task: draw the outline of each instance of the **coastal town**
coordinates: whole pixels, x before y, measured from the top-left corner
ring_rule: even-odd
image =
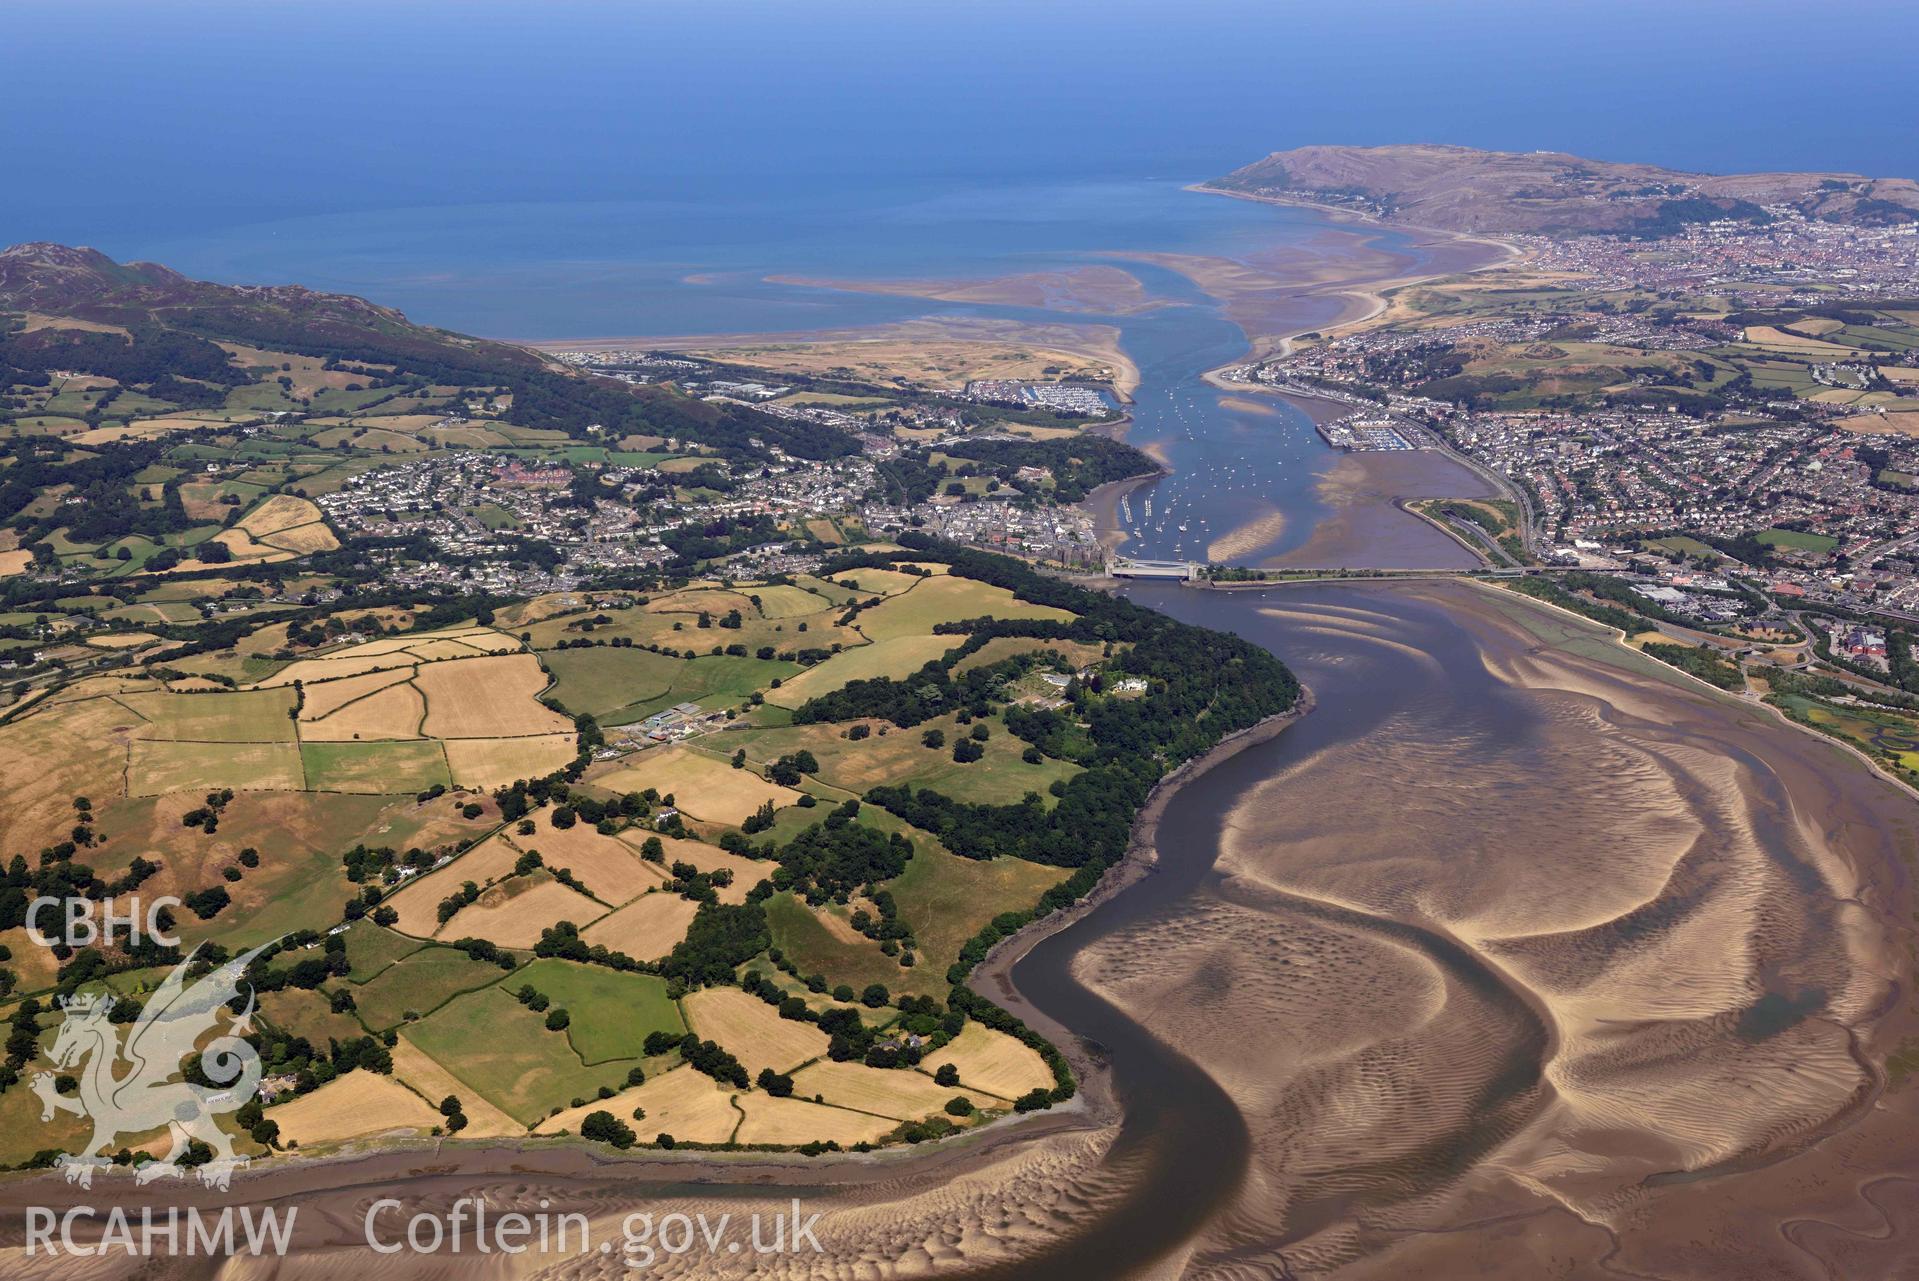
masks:
[[[1919,617],[1919,328],[1898,300],[1919,293],[1919,236],[1910,222],[1884,227],[1836,227],[1778,207],[1766,222],[1710,221],[1665,238],[1510,236],[1519,257],[1484,278],[1513,280],[1507,291],[1445,281],[1403,289],[1385,314],[1329,334],[1309,334],[1287,355],[1225,371],[1226,377],[1345,403],[1351,409],[1320,428],[1336,447],[1366,449],[1397,435],[1441,445],[1502,477],[1527,510],[1529,543],[1545,563],[1682,576],[1703,570],[1735,573],[1784,601],[1805,601],[1905,618]]]

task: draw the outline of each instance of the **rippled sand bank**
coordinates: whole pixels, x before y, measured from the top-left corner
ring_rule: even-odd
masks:
[[[1254,1138],[1247,1180],[1190,1252],[1193,1274],[1378,1276],[1885,1276],[1910,1251],[1912,1102],[1884,1089],[1884,1058],[1908,1030],[1914,800],[1826,742],[1788,728],[1766,710],[1708,694],[1573,622],[1462,582],[1379,590],[1272,592],[1262,598],[1271,637],[1321,692],[1322,711],[1275,747],[1275,768],[1236,795],[1219,825],[1217,876],[1179,907],[1083,951],[1078,972],[1194,1058],[1233,1098]]]

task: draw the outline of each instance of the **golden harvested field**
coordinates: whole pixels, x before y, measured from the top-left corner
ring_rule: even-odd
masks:
[[[282,1142],[297,1142],[302,1150],[397,1131],[424,1132],[441,1123],[442,1117],[424,1099],[388,1076],[357,1069],[306,1094],[268,1109],[267,1116],[280,1124]]]
[[[1900,410],[1883,413],[1863,413],[1839,420],[1837,425],[1844,430],[1858,434],[1894,434],[1919,438],[1919,410]]]
[[[794,1097],[819,1100],[826,1103],[897,1120],[916,1120],[942,1112],[945,1102],[964,1094],[978,1105],[997,1106],[997,1100],[941,1087],[929,1077],[910,1070],[873,1068],[860,1063],[827,1061],[813,1064],[795,1075]]]
[[[488,790],[522,779],[536,778],[560,768],[576,755],[576,734],[568,733],[502,738],[448,739],[444,741],[448,763],[456,785]]]
[[[955,664],[953,674],[957,676],[976,667],[987,666],[1024,653],[1055,650],[1078,667],[1098,662],[1103,656],[1102,645],[1070,641],[1014,637],[996,637]]]
[[[466,658],[481,656],[487,652],[469,644],[466,638],[441,637],[422,641],[408,647],[407,653],[423,661]]]
[[[768,691],[767,701],[780,707],[797,708],[812,698],[836,691],[852,681],[878,677],[903,678],[965,641],[961,636],[910,635],[891,638],[842,652],[784,682],[781,689]]]
[[[137,740],[129,745],[127,784],[129,796],[153,796],[172,791],[229,788],[237,790],[300,790],[305,783],[298,746],[290,742],[216,743]]]
[[[903,592],[917,585],[921,580],[917,576],[890,569],[872,568],[863,568],[843,572],[829,581],[842,586],[850,582],[862,596],[884,596]]]
[[[538,875],[531,877],[518,877],[485,890],[477,901],[458,912],[437,933],[445,940],[471,936],[485,938],[503,947],[531,948],[546,929],[564,919],[582,927],[604,915],[607,909],[557,881]]]
[[[641,1139],[650,1143],[660,1133],[670,1134],[677,1140],[717,1143],[728,1141],[741,1118],[731,1102],[734,1092],[689,1067],[680,1067],[615,1094],[611,1099],[593,1101],[546,1118],[535,1127],[535,1133],[575,1132],[590,1113],[603,1110],[632,1127]],[[644,1119],[633,1119],[635,1108],[645,1109]]]
[[[573,730],[571,721],[534,701],[548,683],[548,676],[531,654],[507,654],[423,665],[413,679],[426,698],[427,714],[422,731],[430,736],[446,738],[493,738],[544,734]]]
[[[697,912],[698,904],[677,894],[661,890],[641,896],[582,930],[582,937],[590,946],[604,946],[642,961],[663,959],[684,937],[687,929]]]
[[[341,545],[330,527],[323,522],[315,522],[258,536],[263,545],[282,549],[298,554],[309,554],[337,549]]]
[[[969,579],[945,576],[922,579],[908,591],[888,598],[879,606],[861,614],[856,623],[860,630],[877,642],[885,639],[928,634],[936,624],[985,617],[1006,620],[1033,620],[1071,621],[1075,616],[1067,611],[1020,601],[1007,589]]]
[[[153,634],[142,632],[130,632],[99,635],[88,637],[85,642],[89,647],[105,649],[128,649],[141,647],[152,643],[160,639]]]
[[[760,881],[771,875],[777,865],[771,862],[734,855],[706,842],[661,837],[665,855],[665,865],[669,870],[675,862],[686,861],[705,873],[725,868],[734,872],[733,884],[715,891],[719,901],[728,904],[744,902],[747,893]],[[637,830],[623,833],[622,837],[637,851],[644,842],[646,834]]]
[[[293,554],[257,541],[248,531],[236,526],[222,531],[214,535],[211,541],[227,546],[235,561],[260,561],[267,562],[291,559]],[[202,563],[196,559],[182,562],[182,568],[198,565]]]
[[[333,680],[314,681],[304,684],[304,697],[300,715],[301,724],[322,718],[346,704],[410,677],[409,669],[400,668],[386,671],[361,674]]]
[[[237,526],[257,537],[323,520],[323,514],[317,505],[308,499],[286,494],[277,494],[268,497],[238,521]]]
[[[830,1038],[811,1023],[780,1018],[776,1008],[739,988],[718,987],[690,992],[683,1004],[692,1030],[702,1038],[716,1041],[740,1060],[751,1076],[768,1067],[777,1072],[786,1072],[825,1055]]]
[[[1852,347],[1788,333],[1774,326],[1751,326],[1744,331],[1744,342],[1768,349],[1804,355],[1813,355],[1837,358],[1855,354],[1857,349]]]
[[[313,656],[316,661],[334,662],[378,654],[399,655],[413,647],[433,639],[456,634],[450,631],[429,631],[396,636],[377,637],[325,650]]]
[[[477,628],[458,629],[447,634],[450,638],[459,640],[463,644],[492,653],[506,653],[518,651],[524,648],[518,639],[492,628]]]
[[[683,745],[650,749],[630,759],[633,763],[595,781],[615,791],[642,791],[649,787],[657,788],[662,796],[673,795],[675,804],[687,813],[704,820],[738,825],[768,799],[778,808],[798,801],[799,792],[769,782],[750,771],[733,769],[730,765],[693,751]]]
[[[462,1137],[477,1138],[523,1136],[526,1128],[453,1076],[409,1041],[401,1037],[391,1049],[395,1077],[434,1105],[449,1095],[457,1096],[469,1124],[460,1132]]]
[[[610,905],[620,905],[662,883],[662,876],[641,860],[637,852],[616,837],[601,835],[596,829],[581,822],[564,830],[551,827],[551,808],[535,814],[536,833],[527,836],[513,835],[510,841],[521,850],[538,850],[548,868],[566,868],[598,898]]]
[[[736,1102],[744,1116],[734,1137],[737,1142],[799,1145],[814,1141],[833,1141],[847,1147],[862,1142],[877,1142],[897,1124],[890,1118],[878,1117],[795,1098],[777,1098],[756,1091],[739,1095]]]
[[[466,656],[477,651],[490,654],[521,650],[519,641],[490,628],[464,627],[374,639],[297,660],[260,683],[262,687],[289,685],[298,680],[310,685],[373,671],[412,668],[419,660],[417,651],[428,649],[445,640],[458,643],[445,651],[450,656]]]
[[[830,603],[823,598],[796,586],[777,585],[746,588],[746,594],[759,597],[761,616],[770,619],[796,617],[818,613],[830,607]]]
[[[1036,1088],[1051,1089],[1055,1083],[1053,1074],[1037,1051],[1011,1036],[969,1020],[958,1036],[942,1049],[926,1057],[921,1068],[928,1073],[936,1072],[942,1065],[952,1064],[958,1072],[961,1085],[969,1089],[983,1091],[1011,1101]]]
[[[22,574],[33,562],[32,554],[24,550],[9,550],[0,553],[0,578]]]
[[[410,677],[415,661],[412,656],[397,650],[382,649],[375,651],[371,645],[363,648],[373,652],[359,652],[360,647],[340,657],[310,658],[296,660],[259,683],[258,688],[273,688],[289,686],[297,681],[310,685],[366,673],[384,671],[399,671]]]
[[[438,927],[436,905],[468,880],[481,886],[510,874],[520,854],[499,832],[442,868],[413,878],[385,901],[400,914],[395,928],[408,935],[430,937]]]
[[[299,728],[302,739],[312,741],[336,741],[388,739],[417,739],[426,708],[420,691],[409,682],[392,684],[349,703],[321,718],[302,721]]]
[[[692,613],[707,612],[717,617],[736,609],[744,616],[750,616],[757,612],[744,592],[714,589],[692,589],[675,592],[652,599],[645,607],[647,613]]]
[[[193,430],[216,424],[221,420],[181,417],[176,416],[143,420],[122,425],[103,426],[79,432],[68,438],[76,444],[92,446],[130,440],[151,440],[177,432]]]

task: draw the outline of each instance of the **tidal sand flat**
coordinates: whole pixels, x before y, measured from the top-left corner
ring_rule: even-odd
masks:
[[[1317,480],[1317,495],[1330,513],[1315,526],[1306,542],[1288,552],[1259,562],[1266,567],[1431,568],[1472,568],[1482,562],[1456,540],[1397,505],[1403,500],[1429,497],[1470,498],[1495,496],[1495,491],[1476,473],[1436,450],[1343,453]]]
[[[1249,632],[1282,651],[1319,695],[1319,710],[1271,744],[1252,749],[1179,793],[1159,829],[1163,859],[1217,859],[1192,890],[1082,948],[1072,964],[1085,984],[1183,1050],[1228,1096],[1251,1141],[1239,1186],[1183,1256],[1193,1275],[1485,1276],[1886,1276],[1907,1245],[1871,1230],[1877,1203],[1912,1195],[1911,1099],[1886,1087],[1885,1060],[1909,1030],[1910,867],[1919,810],[1909,795],[1827,742],[1784,726],[1768,709],[1720,696],[1628,652],[1593,626],[1463,582],[1413,586],[1281,589],[1227,604],[1176,590],[1140,594],[1181,617]],[[1181,1160],[1206,1161],[1199,1135]]]
[[[1158,304],[1147,295],[1139,280],[1128,272],[1113,266],[1093,265],[1049,271],[1024,273],[973,280],[947,279],[861,280],[774,275],[767,278],[770,283],[925,298],[939,301],[983,303],[1114,315],[1139,311]]]

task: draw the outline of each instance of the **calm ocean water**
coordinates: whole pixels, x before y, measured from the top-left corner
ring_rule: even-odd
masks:
[[[206,276],[356,289],[435,322],[506,336],[653,332],[816,323],[806,300],[662,288],[686,272],[788,270],[873,275],[966,268],[1031,251],[1173,247],[1235,234],[1248,212],[1177,197],[1177,186],[1306,142],[1442,141],[1512,149],[1545,148],[1719,170],[1794,167],[1919,174],[1919,136],[1904,112],[1862,99],[1851,111],[1769,111],[1755,128],[1754,102],[1842,66],[1849,84],[1897,86],[1919,69],[1919,7],[1906,0],[1858,0],[1836,21],[1810,21],[1802,0],[1580,0],[1544,5],[1513,0],[1363,0],[1332,6],[1248,0],[980,0],[940,7],[862,0],[609,3],[605,0],[310,0],[262,5],[246,0],[11,0],[0,28],[0,243],[44,238],[161,260]]]

